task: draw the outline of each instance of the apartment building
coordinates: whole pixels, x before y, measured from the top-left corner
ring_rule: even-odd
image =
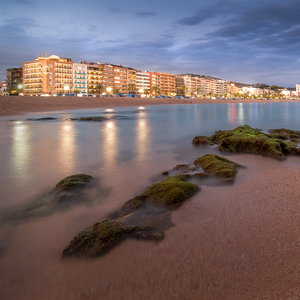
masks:
[[[161,89],[160,91],[161,85],[161,78],[160,73],[156,72],[146,72],[149,73],[150,87],[150,94],[154,95],[159,94],[161,93]]]
[[[7,78],[7,84],[8,88],[15,87],[17,88],[17,85],[22,84],[23,75],[23,71],[22,67],[18,68],[10,68],[6,70]]]
[[[136,84],[137,92],[142,94],[146,92],[147,90],[150,94],[151,87],[150,86],[150,76],[149,72],[145,72],[137,71],[136,76]]]
[[[184,97],[185,95],[185,89],[184,89],[185,87],[184,80],[181,75],[176,75],[175,82],[176,88],[176,92],[178,96],[180,96]]]
[[[82,62],[87,65],[87,93],[90,95],[103,93],[105,89],[104,90],[103,77],[103,70],[102,72],[103,66],[99,63],[92,63]],[[99,88],[102,87],[102,89]]]
[[[1,81],[0,84],[0,96],[8,96],[7,87],[7,81]]]
[[[87,86],[88,88],[87,79],[87,67],[88,65],[83,62],[78,62],[80,63],[73,63],[73,92],[86,95],[88,91]]]
[[[69,58],[62,58],[55,55],[48,56],[40,56],[33,61],[29,62],[23,62],[22,66],[23,68],[23,90],[25,95],[39,95],[46,94],[63,93],[66,91],[71,91],[72,89],[73,76],[72,71],[73,61]]]
[[[136,78],[137,70],[136,70],[132,68],[128,68],[127,71],[127,75],[128,89],[128,93],[131,94],[136,94],[137,90],[136,85]]]
[[[120,65],[119,66],[115,65],[111,65],[113,66],[113,89],[117,92],[121,94],[125,94],[128,93],[128,68],[124,67]]]
[[[175,82],[176,77],[174,74],[164,73],[159,73],[160,77],[160,92],[161,94],[170,95],[172,96],[176,95],[176,80]]]

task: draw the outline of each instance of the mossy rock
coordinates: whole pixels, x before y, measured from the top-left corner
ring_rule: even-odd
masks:
[[[93,116],[89,117],[83,117],[79,118],[79,121],[95,121],[97,122],[106,120],[106,119],[105,117],[97,116]]]
[[[141,208],[145,206],[146,202],[151,202],[161,206],[166,206],[170,208],[176,208],[182,204],[186,200],[195,194],[200,188],[195,184],[186,181],[191,177],[188,175],[175,175],[164,180],[164,181],[153,184],[151,187],[141,194],[132,199],[128,200],[122,207],[121,210],[123,214],[127,214],[133,211]]]
[[[218,145],[218,149],[222,151],[239,152],[259,154],[280,159],[285,158],[285,153],[298,154],[298,150],[296,144],[288,144],[290,143],[282,140],[284,139],[293,138],[300,133],[299,131],[295,131],[288,129],[279,129],[269,130],[270,134],[265,134],[259,129],[253,128],[247,125],[243,125],[236,128],[232,130],[220,130],[216,132],[210,137],[207,138]]]
[[[94,257],[102,255],[108,252],[112,248],[117,245],[125,239],[129,237],[140,239],[153,240],[159,241],[164,238],[163,232],[149,227],[141,227],[127,224],[127,223],[120,220],[106,219],[99,223],[95,223],[92,227],[86,229],[80,233],[72,240],[67,248],[63,252],[62,257]]]
[[[77,188],[81,188],[86,186],[93,178],[92,176],[84,174],[77,174],[69,176],[66,177],[56,184],[56,186],[53,191],[60,190],[67,190]]]
[[[195,160],[194,164],[202,167],[204,171],[206,171],[208,174],[223,178],[223,181],[233,181],[234,177],[236,173],[236,168],[241,167],[243,167],[242,166],[224,157],[213,154],[207,154]],[[197,175],[200,176],[201,173]]]
[[[279,136],[286,137],[282,139],[285,139],[300,138],[300,131],[291,130],[291,129],[280,128],[278,129],[269,129],[270,134]],[[276,137],[279,138],[281,137]]]
[[[44,117],[40,118],[27,118],[26,121],[44,121],[53,120],[57,120],[57,118],[49,117]]]
[[[203,145],[205,146],[210,145],[214,145],[214,144],[210,139],[209,137],[203,136],[198,136],[194,138],[192,142],[194,144],[199,145]]]

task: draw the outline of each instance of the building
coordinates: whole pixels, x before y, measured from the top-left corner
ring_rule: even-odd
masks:
[[[7,91],[7,81],[1,81],[0,84],[0,96],[7,96],[9,95]]]
[[[128,68],[124,67],[120,65],[112,65],[113,67],[113,91],[114,93],[127,94],[128,92]]]
[[[296,95],[299,96],[300,96],[300,84],[296,84]]]
[[[145,94],[150,93],[150,76],[149,72],[145,72],[137,71],[136,76],[136,86],[137,92],[141,94]]]
[[[55,55],[47,56],[45,52],[45,56],[40,56],[33,61],[29,62],[23,62],[23,90],[25,95],[31,95],[54,94],[68,92],[73,91],[73,76],[72,71],[73,63],[70,58],[62,58]]]
[[[160,77],[160,93],[164,95],[176,96],[176,77],[174,74],[164,73],[159,73]]]
[[[128,94],[136,94],[137,90],[136,84],[136,78],[137,70],[136,70],[132,68],[128,68],[127,70],[127,74],[128,90]]]
[[[83,62],[78,62],[80,63],[73,63],[73,83],[72,81],[73,87],[73,92],[77,94],[81,94],[86,95],[88,91],[87,86],[87,67],[88,65]]]
[[[175,79],[176,88],[176,92],[178,96],[185,97],[185,87],[184,80],[181,75],[177,75]]]
[[[88,95],[99,94],[103,93],[104,89],[103,78],[103,73],[102,71],[103,67],[99,62],[97,63],[88,63],[84,62],[87,66],[87,91]]]
[[[22,87],[20,87],[22,84],[23,76],[23,72],[22,67],[18,68],[10,68],[6,70],[7,76],[7,92],[14,94],[17,94],[22,91]]]

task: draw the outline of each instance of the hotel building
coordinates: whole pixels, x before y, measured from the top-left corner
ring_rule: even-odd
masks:
[[[80,63],[73,63],[73,92],[75,93],[87,95],[87,67],[88,65],[82,62],[78,62]]]
[[[23,62],[23,90],[25,95],[37,95],[48,94],[63,93],[66,91],[71,91],[73,87],[72,86],[73,77],[72,72],[72,67],[73,63],[70,58],[61,58],[55,55],[49,56],[40,56],[36,58],[31,62]]]
[[[102,66],[100,63],[88,63],[82,62],[85,63],[87,66],[87,91],[88,95],[96,94],[98,93],[99,95],[102,91],[99,90],[99,87],[102,86],[103,79]]]
[[[150,93],[150,88],[151,90],[150,83],[150,76],[149,72],[144,72],[138,71],[136,74],[136,88],[138,93],[143,94],[147,91]]]

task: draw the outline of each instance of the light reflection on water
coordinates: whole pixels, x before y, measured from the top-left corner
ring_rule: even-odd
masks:
[[[59,132],[59,155],[60,159],[59,160],[61,165],[65,171],[71,174],[73,172],[76,159],[76,136],[74,122],[63,123],[63,121],[60,125]]]
[[[11,152],[12,154],[11,159],[12,171],[11,169],[12,174],[17,182],[21,182],[24,183],[30,180],[31,175],[29,171],[30,162],[31,158],[31,151],[30,134],[30,130],[29,125],[25,124],[22,122],[16,122],[13,127],[12,132],[12,139]]]
[[[115,164],[118,156],[118,130],[117,125],[115,120],[111,120],[104,122],[102,130],[102,151],[103,155],[102,156],[105,163],[105,166],[111,166]]]
[[[147,151],[149,147],[150,132],[149,123],[147,116],[145,112],[140,112],[139,114],[139,118],[137,118],[136,123],[136,145],[137,149],[138,157],[139,160],[143,160]]]

